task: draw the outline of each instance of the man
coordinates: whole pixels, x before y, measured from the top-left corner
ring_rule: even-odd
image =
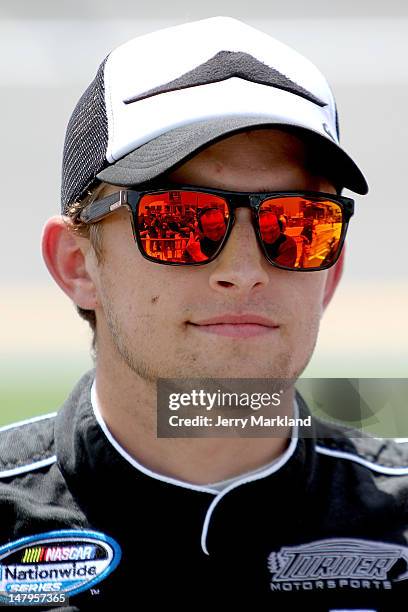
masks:
[[[296,267],[297,253],[297,247],[294,239],[283,232],[284,224],[277,216],[274,212],[266,211],[260,215],[260,228],[261,234],[264,240],[267,251],[270,257],[275,258],[276,262],[285,267]]]
[[[198,222],[197,223],[197,236],[191,235],[186,247],[186,251],[184,254],[184,258],[189,261],[206,261],[221,245],[226,234],[226,221],[224,211],[211,204],[197,213]]]
[[[359,437],[314,419],[308,428],[309,410],[293,385],[312,356],[322,313],[336,291],[343,265],[343,243],[354,203],[339,194],[344,186],[364,195],[368,190],[363,174],[338,144],[338,123],[334,100],[324,77],[305,58],[265,34],[230,18],[214,18],[161,31],[130,41],[110,54],[74,110],[67,131],[63,163],[62,216],[48,220],[43,233],[43,255],[51,275],[94,329],[95,369],[85,374],[58,413],[8,427],[1,434],[1,596],[7,603],[22,605],[34,600],[57,606],[69,599],[70,610],[134,609],[147,600],[149,607],[193,609],[205,601],[226,604],[250,603],[251,609],[372,610],[405,610],[408,562],[406,501],[408,466],[406,452],[385,441]],[[284,423],[274,436],[157,437],[157,379],[262,379],[283,381],[277,413]],[[183,249],[170,255],[147,250],[137,228],[147,211],[160,217],[173,209],[198,224],[199,212],[215,202],[224,215],[223,234],[199,261],[186,261]],[[262,237],[262,214],[271,212],[287,220],[283,230],[296,244],[310,210],[319,236],[318,249],[303,260],[280,262]]]

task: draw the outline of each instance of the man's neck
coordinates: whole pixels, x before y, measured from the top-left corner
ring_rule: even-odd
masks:
[[[142,379],[132,372],[113,371],[111,367],[105,368],[99,363],[96,368],[95,392],[98,410],[111,434],[127,453],[145,467],[160,474],[195,484],[206,484],[230,478],[255,469],[272,461],[284,452],[290,442],[290,427],[279,427],[279,437],[247,437],[157,438],[156,385]],[[294,390],[290,389],[284,395],[278,412],[279,416],[293,417]]]

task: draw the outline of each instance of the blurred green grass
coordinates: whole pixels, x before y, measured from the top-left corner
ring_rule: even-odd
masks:
[[[27,388],[18,390],[7,388],[1,390],[1,396],[2,404],[0,421],[0,425],[4,425],[15,422],[38,415],[56,411],[60,406],[63,400],[65,389],[65,385],[56,385],[51,387],[46,387],[36,388],[35,383]]]
[[[69,358],[59,355],[23,358],[10,360],[0,358],[0,426],[42,414],[57,411],[68,396],[73,387],[82,375],[94,366],[87,352]],[[380,360],[377,355],[363,355],[349,356],[337,354],[330,357],[317,351],[304,373],[302,377],[327,378],[408,378],[407,365],[408,361],[407,356],[401,356],[401,359],[389,359],[383,354]]]
[[[64,361],[61,357],[27,361],[23,359],[19,363],[0,360],[0,426],[42,414],[57,411],[65,400],[75,384],[84,373],[93,367],[92,360],[85,355],[77,360]]]

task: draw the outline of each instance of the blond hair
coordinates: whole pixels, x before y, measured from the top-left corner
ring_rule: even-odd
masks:
[[[98,264],[103,263],[102,232],[102,223],[85,224],[78,219],[79,213],[88,205],[103,196],[106,189],[111,186],[103,182],[99,182],[86,192],[84,197],[68,206],[65,215],[64,221],[69,231],[86,238],[90,240],[90,245],[95,254]],[[76,304],[77,311],[82,318],[87,321],[91,328],[92,334],[92,354],[95,359],[97,338],[96,327],[96,318],[95,311],[82,308]],[[68,217],[69,221],[65,218]]]

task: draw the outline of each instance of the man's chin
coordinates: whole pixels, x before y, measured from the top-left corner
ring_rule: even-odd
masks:
[[[193,377],[211,379],[221,378],[230,379],[295,379],[306,366],[296,366],[289,355],[281,356],[270,363],[253,361],[250,363],[245,360],[236,361],[232,360],[224,360],[217,363],[213,359],[211,363],[206,363],[201,366],[197,363],[187,372],[185,377]]]

